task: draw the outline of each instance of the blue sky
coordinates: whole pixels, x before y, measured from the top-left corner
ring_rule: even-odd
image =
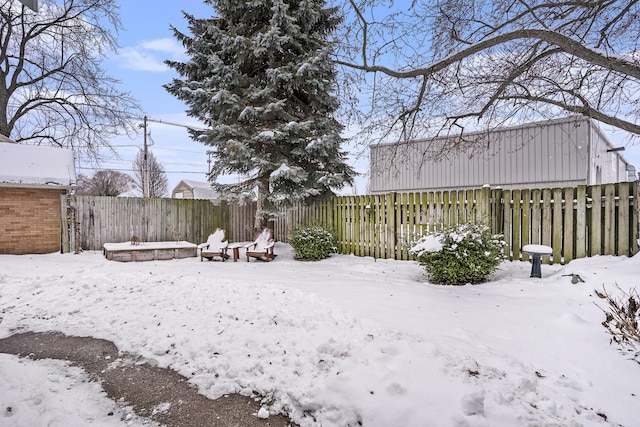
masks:
[[[172,35],[170,25],[186,32],[186,23],[181,11],[184,10],[197,17],[210,17],[214,10],[200,0],[168,0],[156,2],[120,0],[120,16],[125,29],[120,32],[118,37],[120,48],[117,54],[110,57],[104,64],[110,75],[121,80],[123,89],[131,92],[139,101],[148,117],[170,122],[198,126],[197,122],[185,114],[185,105],[167,92],[162,86],[176,77],[176,73],[164,65],[164,59],[185,59],[182,48]],[[150,122],[148,126],[150,148],[167,173],[170,191],[183,179],[206,181],[207,161],[207,147],[191,140],[185,128]],[[141,131],[137,138],[131,139],[125,136],[114,139],[112,143],[121,158],[108,160],[102,163],[101,167],[122,170],[130,174],[131,165],[138,151],[143,145],[143,135]],[[624,133],[605,130],[614,144],[627,145],[624,157],[640,170],[640,144],[629,145]],[[366,190],[367,175],[357,178],[356,188],[343,191],[348,194],[355,192],[362,195]],[[368,170],[368,161],[365,157],[350,161],[361,174]],[[96,169],[86,169],[92,165],[80,165],[80,173],[91,175]]]
[[[117,35],[120,47],[116,55],[111,55],[104,64],[109,74],[122,82],[121,87],[139,100],[144,111],[149,118],[189,125],[198,125],[195,120],[186,116],[184,104],[161,87],[177,75],[164,64],[164,59],[184,59],[182,48],[173,36],[170,25],[186,31],[186,23],[181,11],[184,10],[197,16],[211,16],[212,8],[206,5],[200,0],[173,0],[154,3],[143,1],[120,1],[120,15],[124,29]],[[206,147],[191,140],[185,128],[149,122],[148,127],[150,149],[166,170],[169,181],[169,192],[182,179],[205,181],[207,168]],[[115,138],[111,142],[121,158],[104,161],[100,167],[122,170],[130,174],[131,165],[138,151],[143,145],[143,133],[132,139],[125,136]],[[93,169],[80,169],[80,173],[93,174]],[[87,168],[91,165],[80,165]]]

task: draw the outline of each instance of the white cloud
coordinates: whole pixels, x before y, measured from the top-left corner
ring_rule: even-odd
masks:
[[[185,52],[183,46],[174,39],[170,38],[161,38],[147,41],[143,41],[140,46],[145,49],[161,52],[168,53],[171,55],[171,59],[179,59],[185,56]]]
[[[164,63],[165,59],[178,60],[182,59],[186,56],[183,47],[176,41],[170,38],[162,38],[151,40],[143,41],[136,46],[130,46],[121,48],[113,59],[117,62],[121,68],[139,71],[162,72],[170,70]]]

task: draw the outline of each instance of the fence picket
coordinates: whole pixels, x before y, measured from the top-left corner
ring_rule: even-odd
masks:
[[[512,223],[513,207],[511,191],[509,190],[503,190],[502,193],[503,204],[504,208],[501,216],[503,217],[504,238],[507,244],[504,249],[506,257],[511,260],[513,259],[512,253],[513,247],[513,238],[512,240],[513,232]]]
[[[553,188],[553,202],[552,218],[553,216],[551,246],[553,250],[553,262],[556,262],[562,259],[562,241],[563,217],[563,209],[562,188]]]
[[[512,240],[512,259],[519,260],[520,258],[520,251],[522,246],[522,219],[523,211],[521,201],[521,190],[514,190],[511,192],[512,202],[512,219],[513,223]]]
[[[552,211],[551,207],[552,197],[552,193],[550,189],[543,189],[542,194],[542,221],[541,240],[541,244],[548,246],[551,246],[552,230]],[[541,258],[550,264],[553,259],[547,256]],[[553,261],[557,261],[559,259],[554,256]]]
[[[602,236],[603,232],[602,227],[602,186],[596,186],[591,189],[591,217],[590,228],[591,232],[589,256],[593,256],[602,253]]]
[[[576,226],[575,243],[575,255],[578,259],[586,256],[587,250],[587,239],[586,241],[588,227],[587,224],[587,189],[585,185],[579,185],[576,190],[576,211],[575,222]]]
[[[605,245],[604,249],[605,253],[610,254],[616,253],[616,244],[615,221],[616,191],[616,184],[606,184],[604,187],[604,245]]]
[[[618,212],[616,216],[617,220],[617,244],[618,242],[617,254],[620,255],[630,256],[629,243],[630,238],[629,221],[629,185],[620,184],[619,187],[619,193]]]
[[[531,190],[527,189],[521,191],[522,208],[520,218],[521,216],[521,241],[523,246],[529,242],[531,242],[531,198]],[[521,253],[522,261],[528,261],[530,256],[526,253]]]
[[[574,188],[563,188],[563,199],[564,205],[563,214],[564,216],[562,238],[563,246],[562,251],[564,263],[567,263],[574,259],[574,226],[575,222],[574,197]]]
[[[540,189],[533,189],[531,195],[531,235],[530,242],[533,244],[541,244],[541,234],[542,214],[541,197],[542,193]]]

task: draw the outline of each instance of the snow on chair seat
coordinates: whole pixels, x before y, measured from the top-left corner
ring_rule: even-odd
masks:
[[[255,239],[252,243],[245,245],[247,261],[248,263],[251,256],[257,259],[264,258],[267,262],[275,258],[274,249],[275,242],[272,236],[272,231],[268,228],[266,228],[257,234]]]
[[[198,249],[200,249],[201,262],[205,258],[211,260],[215,257],[220,257],[224,261],[228,257],[227,253],[228,243],[226,239],[226,232],[224,229],[216,228],[215,232],[209,235],[207,242],[198,245]]]

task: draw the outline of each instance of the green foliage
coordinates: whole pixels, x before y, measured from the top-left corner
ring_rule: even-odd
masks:
[[[320,260],[326,258],[332,253],[336,251],[336,241],[333,234],[320,225],[314,225],[310,226],[299,226],[292,230],[290,238],[290,243],[298,259],[311,260]]]
[[[166,61],[181,76],[164,86],[168,91],[186,104],[188,115],[199,119],[208,127],[205,131],[193,133],[194,139],[211,147],[212,162],[209,179],[215,189],[228,196],[240,197],[257,189],[259,196],[258,216],[263,220],[277,218],[275,206],[298,201],[309,202],[319,199],[353,183],[356,172],[347,162],[347,154],[341,147],[345,141],[341,135],[344,126],[335,119],[339,104],[332,37],[341,19],[337,8],[327,8],[324,0],[271,0],[267,1],[219,0],[211,3],[215,10],[213,18],[197,18],[185,13],[190,33],[174,30],[175,37],[187,49],[187,62]],[[242,180],[231,184],[218,183],[218,177],[236,173]]]
[[[495,270],[505,257],[503,253],[504,242],[501,235],[493,235],[488,227],[478,224],[458,224],[439,232],[425,236],[419,239],[410,251],[425,269],[431,282],[440,284],[457,285],[474,284],[482,282]]]

